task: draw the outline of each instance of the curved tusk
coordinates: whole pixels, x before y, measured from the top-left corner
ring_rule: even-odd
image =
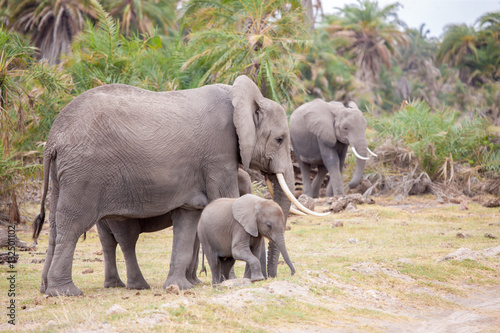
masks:
[[[265,179],[266,185],[270,193],[271,197],[274,197],[274,192],[273,185],[270,179],[266,176]]]
[[[280,185],[282,189],[291,202],[299,209],[305,213],[310,215],[319,216],[326,216],[330,214],[331,213],[318,213],[310,210],[303,206],[293,195],[287,185],[283,175],[282,173],[277,173],[276,175]]]
[[[374,156],[377,157],[379,156],[376,154],[368,148],[367,148],[369,153]]]
[[[364,157],[358,154],[354,146],[351,146],[352,149],[355,156],[360,159],[362,160],[366,160],[370,159],[368,157]]]
[[[296,215],[305,216],[307,216],[307,214],[305,214],[305,213],[298,210],[292,207],[290,207],[290,212]]]
[[[266,181],[266,185],[269,191],[271,196],[274,197],[274,193],[273,185],[271,181],[267,176],[265,180]],[[296,215],[305,216],[307,216],[308,215],[292,207],[290,207],[290,212]]]

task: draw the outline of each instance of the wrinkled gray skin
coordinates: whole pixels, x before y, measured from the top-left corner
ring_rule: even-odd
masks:
[[[140,233],[147,232],[156,232],[172,226],[172,220],[169,213],[157,217],[142,219],[129,219],[125,221],[110,219],[106,219],[100,220],[97,224],[98,232],[104,255],[105,275],[104,287],[108,288],[119,287],[126,287],[129,289],[149,289],[150,287],[144,278],[138,264],[135,250],[137,241]],[[238,170],[238,183],[239,195],[241,196],[252,192],[252,186],[251,179],[248,173],[240,168]],[[119,276],[116,261],[116,249],[119,244],[124,256],[127,274],[127,284],[123,283]],[[192,271],[192,278],[196,280],[196,272]],[[196,270],[197,265],[193,268]]]
[[[271,200],[267,200],[251,194],[247,194],[237,199],[222,198],[211,202],[202,212],[198,226],[198,235],[212,272],[212,285],[218,284],[225,280],[230,278],[230,272],[236,260],[246,261],[248,268],[245,272],[245,277],[255,281],[264,279],[261,268],[260,255],[262,251],[263,242],[265,237],[271,240],[276,244],[284,259],[290,268],[293,276],[295,270],[287,252],[284,236],[285,226],[285,218],[279,205]]]
[[[54,122],[44,150],[44,193],[42,197],[41,211],[34,224],[34,240],[39,236],[45,216],[44,204],[48,187],[49,175],[52,181],[52,196],[49,219],[50,223],[49,242],[42,278],[41,291],[51,296],[83,294],[72,281],[72,262],[76,244],[79,237],[101,219],[144,219],[169,214],[173,227],[173,240],[170,268],[164,287],[175,285],[182,289],[192,288],[197,281],[192,275],[197,258],[197,223],[202,210],[207,203],[222,197],[238,197],[237,165],[258,170],[271,179],[275,187],[275,199],[287,217],[290,202],[279,186],[275,173],[283,173],[289,187],[293,186],[293,171],[290,157],[289,136],[286,114],[280,105],[263,97],[256,85],[247,76],[239,76],[232,86],[216,84],[183,91],[153,92],[125,85],[107,85],[92,89],[78,96],[61,111]],[[271,242],[269,251],[268,274],[275,277],[279,253]]]
[[[326,194],[328,196],[338,196],[344,193],[341,175],[343,168],[347,151],[349,145],[353,146],[361,156],[368,157],[366,134],[366,121],[361,112],[354,103],[350,102],[348,108],[339,102],[327,102],[317,99],[301,106],[293,112],[290,118],[290,133],[292,145],[302,174],[304,194],[314,198],[318,197],[321,184],[327,172],[331,175]],[[358,158],[353,176],[348,187],[353,188],[359,185],[363,177],[366,161]],[[310,170],[312,165],[318,166],[318,173],[311,184]]]

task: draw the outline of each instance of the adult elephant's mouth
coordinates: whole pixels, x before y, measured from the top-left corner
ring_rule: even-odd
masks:
[[[287,185],[283,173],[277,173],[276,176],[278,180],[280,186],[283,191],[288,198],[300,211],[294,211],[291,209],[292,212],[299,215],[305,215],[301,212],[311,215],[316,216],[326,216],[331,213],[318,213],[310,210],[301,204],[295,197]],[[266,176],[266,183],[269,190],[273,197],[273,186],[270,180]]]

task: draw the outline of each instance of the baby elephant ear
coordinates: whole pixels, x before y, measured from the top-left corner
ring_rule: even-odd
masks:
[[[235,200],[232,209],[233,215],[237,222],[239,222],[247,233],[254,237],[258,237],[258,231],[256,217],[256,198],[260,200],[260,198],[250,194],[247,194]]]

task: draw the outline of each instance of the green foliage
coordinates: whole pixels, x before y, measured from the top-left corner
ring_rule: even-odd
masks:
[[[190,29],[187,40],[190,58],[182,68],[189,71],[199,71],[203,73],[198,82],[199,86],[210,83],[231,83],[238,75],[246,74],[256,82],[265,96],[280,102],[285,102],[290,106],[294,105],[293,98],[298,92],[303,92],[304,88],[299,76],[299,65],[304,58],[310,44],[306,21],[299,1],[274,1],[252,0],[230,1],[221,0],[207,1],[192,0],[187,2],[183,18],[183,26]]]
[[[125,0],[101,0],[102,5],[111,16],[121,22],[121,31],[126,37],[135,34],[145,34],[152,35],[156,28],[160,29],[164,35],[168,35],[174,32],[174,25],[176,18],[176,7],[177,1],[173,0],[157,0],[153,1],[147,0],[137,0],[133,1]]]
[[[116,83],[129,84],[153,90],[172,90],[177,84],[173,74],[180,66],[174,67],[169,62],[168,50],[163,47],[164,43],[159,35],[145,36],[141,37],[135,34],[127,38],[120,34],[119,23],[115,21],[100,7],[98,13],[99,22],[95,25],[87,20],[85,29],[72,44],[73,51],[71,55],[67,57],[67,69],[75,79],[75,95],[100,85]]]
[[[464,82],[471,83],[477,85],[483,84],[489,79],[500,80],[500,12],[487,13],[478,19],[479,27],[469,26],[464,24],[460,25],[450,25],[447,29],[445,33],[436,58],[442,63],[449,64],[459,69],[460,73],[460,79]]]
[[[413,102],[389,117],[371,119],[371,123],[378,133],[378,137],[391,137],[397,141],[401,141],[412,149],[416,156],[423,171],[427,172],[431,178],[436,178],[441,167],[449,160],[461,163],[465,163],[471,166],[485,171],[493,169],[500,170],[500,161],[497,147],[489,140],[486,121],[478,117],[459,120],[459,113],[455,111],[432,112],[426,102]]]
[[[71,84],[70,77],[59,68],[51,66],[44,62],[37,62],[33,60],[34,50],[20,35],[8,31],[0,26],[0,113],[3,150],[5,156],[9,156],[12,146],[20,150],[36,149],[32,143],[40,137],[46,137],[48,130],[47,125],[51,124],[51,120],[47,121],[47,117],[52,119],[58,107],[64,100]]]
[[[302,66],[302,75],[304,78],[310,94],[317,98],[322,98],[326,100],[347,100],[350,92],[354,89],[353,84],[356,67],[352,63],[351,59],[347,58],[337,51],[341,48],[347,45],[347,41],[341,37],[336,38],[331,36],[328,30],[328,26],[334,22],[335,17],[331,16],[326,16],[324,24],[317,29],[314,34],[314,43],[307,57],[307,63]],[[301,100],[302,104],[309,100]]]

